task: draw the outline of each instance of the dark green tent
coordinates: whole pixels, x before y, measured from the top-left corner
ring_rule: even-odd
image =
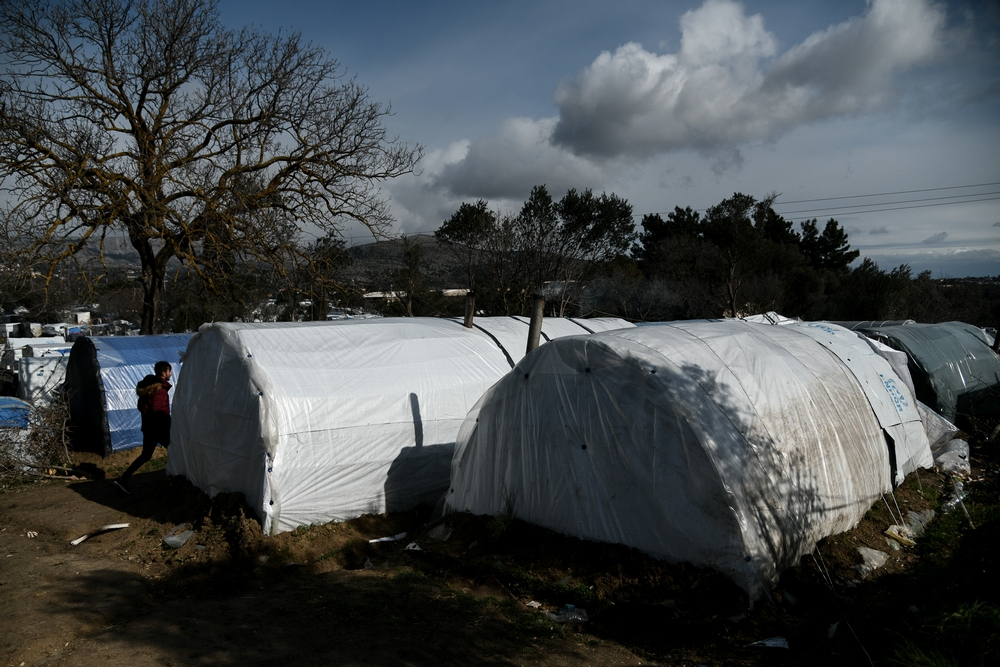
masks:
[[[1000,414],[1000,357],[991,350],[992,340],[982,329],[962,322],[949,322],[937,324],[905,324],[894,326],[858,327],[862,333],[908,355],[908,363],[918,399],[952,422],[985,417]]]

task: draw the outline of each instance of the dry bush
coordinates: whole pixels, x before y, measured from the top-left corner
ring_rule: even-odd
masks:
[[[72,460],[68,447],[69,406],[66,399],[58,399],[47,405],[40,402],[31,403],[28,428],[0,428],[0,488],[4,488],[12,482],[22,481],[26,478],[60,476],[72,471]]]

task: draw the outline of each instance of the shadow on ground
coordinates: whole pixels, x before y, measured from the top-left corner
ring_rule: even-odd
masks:
[[[143,534],[120,538],[116,553],[142,554],[141,570],[132,573],[89,571],[81,580],[60,582],[57,596],[82,615],[97,613],[106,625],[86,635],[86,649],[72,654],[79,664],[116,663],[117,656],[147,655],[154,664],[541,664],[634,664],[642,660],[663,664],[768,665],[919,664],[930,656],[937,664],[985,665],[1000,647],[1000,613],[995,573],[999,564],[992,545],[1000,517],[997,452],[982,444],[973,449],[979,480],[967,501],[970,517],[958,511],[940,517],[915,548],[893,553],[885,572],[856,583],[857,545],[887,548],[883,533],[890,518],[877,505],[855,531],[823,540],[819,554],[786,573],[773,595],[749,610],[744,594],[722,576],[682,565],[668,565],[623,547],[582,542],[515,521],[506,524],[484,517],[453,514],[442,519],[454,532],[445,542],[429,539],[428,514],[418,512],[364,517],[342,524],[326,524],[265,538],[239,495],[208,498],[186,481],[157,471],[136,476],[137,497],[118,496],[108,482],[82,482],[72,487],[83,498],[149,521]],[[583,628],[553,623],[523,604],[533,599],[551,612],[568,603],[587,609],[590,620]],[[898,503],[912,507],[947,490],[949,482],[940,476],[932,494],[930,473],[896,491]],[[179,551],[160,544],[164,529],[186,522],[197,535]],[[404,543],[370,544],[367,540],[406,531],[423,551],[404,551]],[[750,647],[752,641],[784,637],[789,649]],[[470,595],[489,584],[503,591],[499,598]]]
[[[77,655],[85,654],[92,665],[122,653],[159,656],[167,664],[209,665],[280,664],[314,665],[415,665],[456,664],[508,665],[521,663],[533,655],[565,658],[569,665],[588,661],[590,649],[574,642],[546,642],[545,648],[531,646],[540,629],[514,602],[481,601],[460,593],[442,594],[439,586],[416,572],[353,573],[340,571],[316,575],[290,574],[263,584],[229,589],[225,595],[204,595],[200,589],[190,586],[190,571],[151,584],[147,602],[136,605],[123,604],[107,616],[112,624],[90,636]],[[60,593],[81,613],[91,613],[94,599],[107,599],[124,584],[117,572],[108,578],[98,571]]]

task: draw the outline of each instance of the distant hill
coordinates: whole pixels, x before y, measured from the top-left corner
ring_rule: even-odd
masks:
[[[369,289],[378,289],[387,288],[391,282],[393,274],[402,267],[403,245],[402,240],[394,239],[349,247],[347,251],[354,262],[343,272],[347,282],[354,281],[356,285],[362,285]],[[457,288],[466,286],[464,276],[463,268],[449,249],[430,235],[416,235],[407,238],[410,242],[420,245],[422,253],[421,265],[426,287],[433,289]]]
[[[133,248],[129,239],[123,236],[111,236],[105,239],[104,246],[104,252],[106,261],[110,264],[128,264],[139,266],[140,260],[138,252]],[[87,245],[82,252],[92,252],[96,257],[98,245],[92,243]]]
[[[403,252],[401,239],[394,239],[349,247],[346,251],[352,259],[352,264],[344,270],[344,281],[371,290],[387,288],[392,283],[393,274],[401,268]],[[421,264],[426,286],[431,289],[465,287],[464,270],[449,249],[439,242],[431,235],[417,235],[409,237],[410,241],[420,245],[422,252]],[[115,235],[105,239],[104,246],[105,264],[111,269],[122,269],[129,266],[140,267],[139,255],[131,245],[127,237]],[[98,244],[91,241],[77,255],[82,264],[97,263],[99,259]],[[172,269],[177,260],[172,260]]]
[[[110,235],[104,239],[104,259],[107,266],[111,267],[140,266],[140,259],[138,253],[132,246],[127,237],[118,235]],[[77,259],[84,264],[100,262],[100,241],[92,237],[77,254]]]

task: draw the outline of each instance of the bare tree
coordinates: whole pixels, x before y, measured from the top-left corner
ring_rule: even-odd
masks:
[[[388,136],[384,123],[390,109],[378,103],[322,49],[302,41],[300,34],[227,29],[220,22],[215,0],[65,0],[51,4],[33,0],[0,0],[0,60],[4,69],[0,90],[0,196],[9,202],[3,229],[8,246],[27,259],[21,266],[47,266],[49,279],[59,263],[94,245],[103,255],[105,239],[116,231],[125,233],[141,258],[143,291],[142,334],[157,331],[160,299],[168,261],[176,257],[211,284],[213,271],[239,261],[280,269],[303,258],[301,234],[335,234],[351,219],[381,233],[391,220],[378,183],[412,171],[421,152]]]
[[[64,397],[49,401],[36,398],[27,403],[28,409],[24,417],[25,423],[19,427],[6,426],[0,429],[0,490],[14,480],[35,477],[65,477],[64,473],[79,473],[72,465],[73,461],[67,444],[69,433],[69,401]]]

